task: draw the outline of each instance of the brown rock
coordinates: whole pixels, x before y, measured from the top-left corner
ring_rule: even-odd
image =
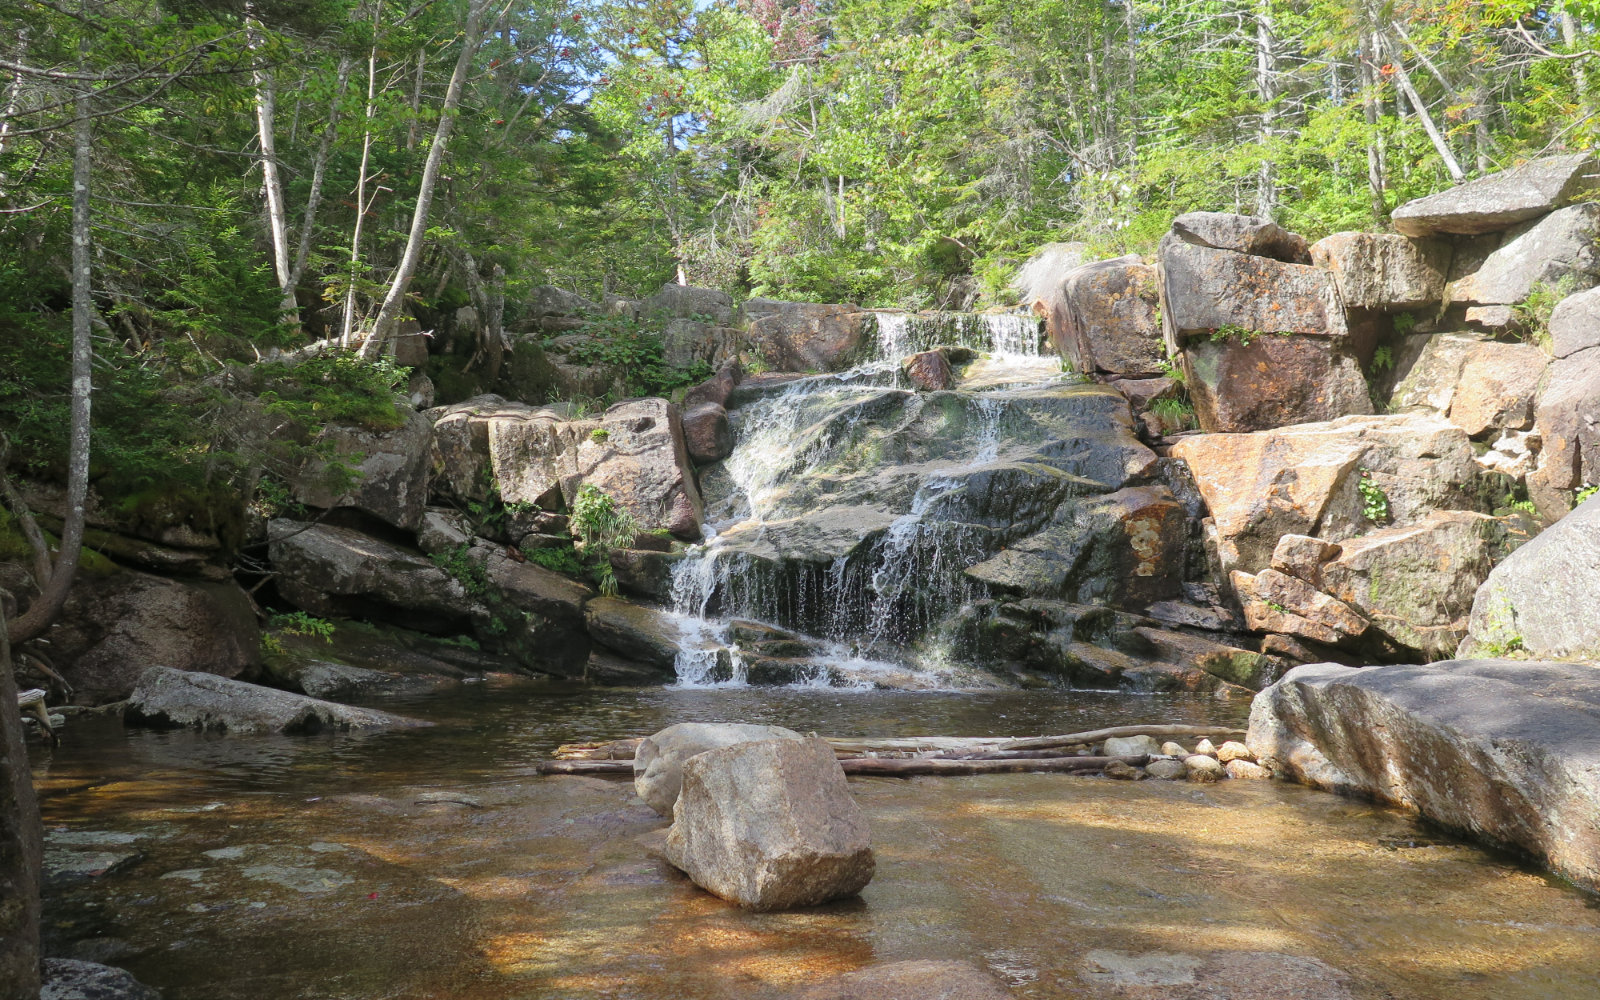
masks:
[[[1356,358],[1325,337],[1267,335],[1254,338],[1247,345],[1233,339],[1192,341],[1184,352],[1184,365],[1199,427],[1209,433],[1248,432],[1373,412],[1366,378]]]
[[[1113,760],[1104,766],[1102,773],[1110,779],[1136,781],[1144,777],[1143,771],[1120,760]]]
[[[905,358],[901,364],[902,371],[911,383],[917,388],[924,391],[937,391],[950,388],[953,382],[952,368],[943,351],[931,350],[918,353]]]
[[[1373,627],[1401,646],[1433,658],[1452,656],[1466,632],[1474,595],[1505,548],[1506,525],[1492,516],[1466,511],[1439,510],[1414,524],[1381,529],[1342,543],[1342,554],[1322,568],[1322,583],[1327,592],[1354,607],[1372,621]]]
[[[1047,317],[1047,330],[1053,346],[1081,372],[1098,372],[1136,376],[1160,375],[1165,354],[1158,321],[1159,295],[1156,269],[1133,255],[1086,264],[1068,273],[1062,283],[1062,307]]]
[[[1296,664],[1326,661],[1329,657],[1312,649],[1300,641],[1290,636],[1273,634],[1263,637],[1261,647],[1263,654],[1275,656]]]
[[[689,389],[684,397],[683,408],[687,411],[703,403],[713,403],[726,407],[733,391],[743,379],[743,368],[736,360],[722,366],[711,379]]]
[[[1329,271],[1345,307],[1390,311],[1417,309],[1439,303],[1443,296],[1451,257],[1451,246],[1443,240],[1415,240],[1399,235],[1356,232],[1340,232],[1322,239],[1310,247],[1312,263]]]
[[[397,366],[409,368],[420,368],[427,364],[429,353],[428,345],[431,338],[431,331],[425,333],[416,319],[406,318],[399,321],[384,348],[384,353],[393,359]]]
[[[1448,413],[1461,381],[1461,374],[1471,354],[1485,342],[1483,336],[1466,333],[1447,333],[1435,335],[1417,335],[1414,339],[1420,343],[1420,349],[1401,350],[1397,360],[1396,383],[1391,400],[1391,411],[1431,410],[1441,415]]]
[[[1138,627],[1134,632],[1152,646],[1160,657],[1170,663],[1194,667],[1216,678],[1257,691],[1275,678],[1276,664],[1264,655],[1196,636],[1147,627]]]
[[[1440,508],[1468,509],[1478,503],[1480,470],[1465,432],[1444,420],[1423,414],[1344,417],[1334,421],[1246,434],[1208,434],[1185,437],[1172,445],[1172,456],[1186,461],[1212,514],[1218,537],[1218,555],[1224,569],[1255,572],[1267,567],[1280,538],[1287,534],[1311,534],[1332,542],[1348,538],[1366,528],[1358,485],[1365,470],[1387,497],[1394,522],[1411,523]]]
[[[1252,780],[1264,780],[1272,778],[1271,772],[1257,763],[1242,759],[1233,759],[1222,765],[1230,778]]]
[[[683,415],[683,428],[685,443],[689,456],[698,463],[708,463],[722,460],[730,455],[733,449],[733,440],[726,409],[722,405],[712,402],[705,402],[692,407]]]
[[[802,989],[793,995],[793,1000],[1009,1000],[1011,994],[988,972],[966,962],[933,960],[919,960],[880,964],[830,978]]]
[[[1486,342],[1475,345],[1467,356],[1449,412],[1449,419],[1474,438],[1492,429],[1527,429],[1533,425],[1535,394],[1540,381],[1550,362],[1549,356],[1533,345]]]
[[[1160,250],[1163,276],[1164,322],[1180,337],[1228,329],[1339,338],[1347,334],[1343,311],[1328,272],[1312,266],[1281,262],[1264,257],[1205,247],[1166,238]]]
[[[1597,185],[1596,171],[1590,152],[1544,158],[1406,203],[1393,211],[1390,218],[1397,232],[1414,237],[1443,233],[1467,235],[1496,232],[1549,213]]]
[[[1286,230],[1269,219],[1259,217],[1217,212],[1191,212],[1176,217],[1172,224],[1172,233],[1185,242],[1201,246],[1265,257],[1285,262],[1308,264],[1313,261],[1305,238]]]
[[[1230,577],[1245,613],[1246,623],[1253,631],[1285,634],[1331,645],[1348,644],[1360,638],[1368,630],[1368,622],[1346,604],[1319,591],[1306,582],[1271,569],[1267,569],[1254,576],[1236,571]]]
[[[1585,349],[1553,363],[1538,397],[1535,426],[1544,443],[1537,470],[1528,476],[1529,493],[1544,517],[1553,520],[1563,516],[1571,507],[1571,490],[1600,481],[1600,347]]]
[[[138,572],[88,573],[80,570],[57,625],[48,632],[50,656],[84,704],[100,704],[126,698],[146,668],[160,664],[187,671],[207,672],[230,678],[251,672],[260,664],[260,634],[252,604],[235,582],[179,581]]]
[[[1109,380],[1109,384],[1124,395],[1135,412],[1141,412],[1149,409],[1150,405],[1157,400],[1174,397],[1177,393],[1178,384],[1174,379],[1165,377],[1126,379],[1117,378]]]
[[[874,314],[855,306],[781,302],[773,300],[752,300],[746,303],[746,315],[751,317],[746,334],[751,345],[774,369],[781,371],[840,371],[853,364],[867,347],[875,326]]]
[[[1309,583],[1314,587],[1320,586],[1320,571],[1323,564],[1337,557],[1341,550],[1338,544],[1306,535],[1286,534],[1280,538],[1271,555],[1271,568]]]

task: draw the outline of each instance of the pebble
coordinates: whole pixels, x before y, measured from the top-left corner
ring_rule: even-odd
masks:
[[[1150,736],[1139,736],[1107,739],[1104,744],[1104,755],[1112,757],[1152,755],[1162,752],[1160,743]]]
[[[1235,759],[1227,762],[1225,769],[1231,778],[1260,780],[1270,778],[1271,774],[1267,769],[1253,762],[1240,759]]]
[[[1213,743],[1208,739],[1202,738],[1196,745],[1194,753],[1202,755],[1215,755],[1217,751]]]
[[[1189,756],[1191,752],[1178,743],[1169,741],[1170,742],[1163,743],[1160,749],[1160,754],[1181,758]]]
[[[1186,769],[1188,780],[1198,782],[1215,782],[1223,778],[1226,773],[1224,766],[1211,757],[1203,754],[1196,754],[1188,757],[1182,762]]]
[[[1225,763],[1236,760],[1242,760],[1249,761],[1253,760],[1253,755],[1244,743],[1237,741],[1226,741],[1217,751],[1216,755],[1219,761]]]
[[[1150,762],[1145,768],[1146,774],[1151,778],[1161,780],[1181,780],[1185,778],[1188,770],[1186,766],[1181,760],[1165,759],[1158,759]]]

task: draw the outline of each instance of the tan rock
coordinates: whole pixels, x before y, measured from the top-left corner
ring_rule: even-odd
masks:
[[[1329,271],[1346,307],[1389,311],[1415,309],[1437,304],[1443,297],[1451,254],[1450,244],[1443,240],[1416,240],[1400,235],[1341,231],[1327,237],[1309,247],[1312,263]]]
[[[793,995],[793,1000],[1009,1000],[1011,993],[988,972],[965,961],[916,960],[880,964],[830,978],[806,987]]]
[[[866,819],[852,794],[832,749],[825,741],[779,739],[731,746],[700,753],[683,763],[681,788],[666,846],[668,859],[705,890],[746,908],[767,911],[813,905],[858,893],[873,877],[875,866]]]
[[[1536,428],[1543,442],[1537,470],[1528,477],[1529,494],[1547,520],[1559,519],[1570,509],[1572,493],[1577,487],[1600,483],[1600,347],[1584,349],[1552,364],[1537,400]]]
[[[1446,333],[1434,335],[1417,335],[1407,339],[1421,343],[1419,348],[1400,351],[1397,360],[1397,382],[1391,397],[1391,411],[1430,410],[1440,415],[1448,414],[1461,381],[1461,373],[1473,351],[1485,342],[1483,336],[1469,333]]]
[[[1171,756],[1179,758],[1190,756],[1190,752],[1180,744],[1170,741],[1162,744],[1160,748],[1161,755]]]
[[[1204,755],[1215,756],[1217,751],[1215,745],[1207,738],[1203,738],[1196,744],[1195,751],[1195,755]]]
[[[1137,781],[1144,777],[1144,772],[1139,768],[1118,760],[1114,760],[1105,765],[1102,772],[1106,777],[1119,780]]]
[[[1147,777],[1157,780],[1165,780],[1169,781],[1182,780],[1187,777],[1188,770],[1181,760],[1167,759],[1159,759],[1149,762],[1144,769]]]
[[[1257,763],[1242,759],[1233,759],[1223,765],[1230,778],[1253,780],[1263,780],[1271,778],[1271,772]]]
[[[1338,544],[1306,535],[1286,534],[1280,538],[1271,555],[1271,568],[1304,581],[1315,587],[1320,584],[1320,571],[1323,564],[1338,556],[1341,550]]]
[[[1254,756],[1244,743],[1234,740],[1224,741],[1217,751],[1217,757],[1218,761],[1225,764],[1236,760],[1253,760]]]
[[[1302,580],[1268,568],[1256,576],[1234,571],[1231,581],[1245,613],[1247,626],[1253,631],[1285,634],[1331,645],[1351,643],[1366,633],[1369,625],[1366,619],[1343,602],[1321,592]]]
[[[1550,362],[1550,357],[1534,345],[1486,342],[1475,345],[1467,355],[1448,414],[1450,421],[1476,437],[1492,429],[1527,429],[1533,425],[1535,395],[1541,379]]]
[[[1183,355],[1188,387],[1200,428],[1209,433],[1254,431],[1373,412],[1367,380],[1357,359],[1327,337],[1261,335],[1244,344],[1241,339],[1191,340]]]
[[[635,791],[659,815],[671,818],[682,786],[684,763],[696,755],[707,751],[741,744],[779,739],[800,740],[802,735],[782,727],[746,724],[716,723],[682,723],[669,727],[641,740],[634,757]]]
[[[1195,754],[1183,760],[1189,782],[1214,783],[1226,776],[1226,768],[1213,757],[1201,754]]]
[[[1391,220],[1397,232],[1414,237],[1445,233],[1466,235],[1497,232],[1527,220],[1543,216],[1597,185],[1592,153],[1582,152],[1538,159],[1404,204],[1392,211]]]
[[[1080,371],[1133,376],[1159,376],[1165,356],[1158,319],[1159,298],[1156,269],[1133,255],[1085,264],[1067,274],[1062,283],[1063,306],[1047,318],[1047,331],[1054,347]]]

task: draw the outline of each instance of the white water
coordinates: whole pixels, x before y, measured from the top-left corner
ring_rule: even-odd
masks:
[[[943,517],[962,499],[966,474],[996,461],[1001,453],[1006,390],[1061,380],[1055,356],[1044,354],[1038,321],[1029,315],[917,314],[880,312],[874,355],[846,372],[806,377],[737,411],[735,450],[722,468],[732,487],[728,501],[707,513],[706,540],[674,566],[670,602],[683,639],[676,664],[679,686],[743,686],[747,681],[747,660],[730,633],[728,619],[747,618],[785,626],[784,613],[822,619],[810,676],[797,678],[796,686],[872,687],[873,678],[892,674],[905,687],[908,671],[916,682],[939,687],[941,672],[890,662],[865,651],[907,644],[937,622],[933,619],[972,596],[959,571],[977,560]],[[874,546],[871,566],[854,565],[845,557],[836,558],[817,588],[789,586],[753,571],[747,555],[724,542],[734,532],[747,542],[812,510],[817,501],[807,489],[825,468],[836,467],[878,415],[871,411],[893,387],[907,387],[899,371],[902,357],[940,345],[969,347],[981,355],[970,368],[972,392],[959,385],[970,420],[970,449],[924,470],[907,509],[891,520]],[[920,395],[905,403],[909,413],[920,413]]]

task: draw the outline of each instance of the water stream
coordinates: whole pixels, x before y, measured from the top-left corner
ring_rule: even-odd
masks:
[[[1043,346],[1038,321],[1022,314],[880,314],[873,355],[845,372],[799,378],[734,411],[735,451],[706,481],[708,539],[674,567],[670,604],[683,638],[676,671],[680,685],[738,687],[747,682],[748,658],[728,626],[732,619],[748,619],[805,632],[815,652],[795,683],[869,687],[886,672],[932,687],[982,683],[970,675],[941,668],[935,655],[911,647],[978,591],[961,572],[994,551],[994,532],[982,530],[984,490],[973,486],[974,476],[1000,463],[1007,415],[1030,406],[1039,392],[1074,384]],[[952,392],[918,394],[899,371],[902,357],[938,345],[964,348],[979,355]]]

